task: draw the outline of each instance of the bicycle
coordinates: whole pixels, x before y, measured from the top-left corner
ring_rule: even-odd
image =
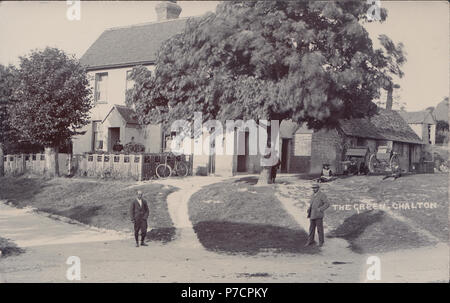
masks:
[[[173,158],[169,155],[168,154],[165,158],[165,162],[160,164],[156,167],[156,174],[160,179],[164,179],[169,177],[175,174],[178,176],[184,177],[188,175],[189,171],[188,167],[187,166],[181,159],[182,156],[174,156],[175,160],[173,169],[168,163],[169,158]]]

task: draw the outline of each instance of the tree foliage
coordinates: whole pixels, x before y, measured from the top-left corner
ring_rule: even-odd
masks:
[[[10,145],[17,140],[17,135],[14,130],[10,125],[10,120],[9,107],[13,101],[13,94],[14,88],[17,84],[16,69],[12,66],[6,67],[0,64],[0,143],[5,147]]]
[[[75,58],[70,57],[60,50],[55,48],[47,48],[41,51],[34,51],[26,57],[20,57],[20,62],[17,72],[18,85],[14,89],[13,97],[14,101],[10,107],[10,124],[20,135],[21,139],[26,140],[32,143],[54,148],[66,143],[73,135],[82,134],[79,130],[90,121],[88,114],[92,106],[91,97],[87,73]]]
[[[134,71],[135,88],[128,94],[127,103],[134,104],[142,123],[170,123],[177,119],[192,119],[195,111],[203,112],[203,120],[214,119],[222,120],[231,119],[291,119],[296,122],[307,122],[308,126],[317,129],[324,127],[331,128],[337,125],[339,119],[368,116],[376,113],[376,106],[371,100],[378,98],[380,89],[392,86],[392,75],[403,76],[400,67],[405,61],[402,44],[396,45],[386,36],[379,36],[384,49],[374,49],[372,42],[362,23],[366,22],[368,6],[364,1],[317,2],[291,1],[225,1],[218,5],[216,12],[188,20],[184,32],[171,38],[164,43],[158,52],[156,69],[152,78],[142,67]],[[383,8],[380,15],[384,21],[387,14]]]

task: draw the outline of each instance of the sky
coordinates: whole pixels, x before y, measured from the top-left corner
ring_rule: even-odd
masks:
[[[68,20],[66,13],[69,6],[65,1],[2,1],[0,5],[0,64],[17,64],[19,56],[27,55],[32,49],[41,49],[47,46],[57,47],[79,58],[106,28],[156,21],[155,5],[160,1],[97,1],[81,2],[81,20]],[[381,1],[381,6],[388,10],[388,20],[383,23],[370,23],[365,26],[378,48],[377,35],[386,34],[395,42],[403,42],[408,60],[403,69],[405,76],[397,81],[401,87],[396,93],[399,102],[405,103],[407,111],[422,110],[430,106],[436,106],[444,97],[449,95],[449,4],[445,1]],[[183,8],[180,17],[201,15],[209,11],[214,11],[218,1],[176,1]]]

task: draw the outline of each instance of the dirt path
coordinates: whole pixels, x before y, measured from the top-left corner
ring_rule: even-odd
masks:
[[[159,242],[150,242],[148,247],[135,248],[132,236],[112,231],[101,230],[54,220],[26,209],[21,210],[0,203],[0,235],[11,240],[27,251],[22,255],[0,259],[0,282],[69,282],[66,278],[66,272],[69,267],[66,263],[68,256],[78,256],[81,260],[81,282],[330,282],[366,282],[366,272],[369,266],[366,262],[368,255],[349,253],[347,249],[327,239],[326,245],[331,244],[318,255],[279,254],[263,253],[253,256],[219,254],[204,250],[199,245],[188,218],[187,205],[190,195],[205,185],[221,181],[221,178],[197,178],[163,180],[161,184],[172,185],[181,189],[169,196],[169,212],[176,226],[181,231],[179,239],[163,245]],[[416,250],[398,251],[381,255],[382,282],[422,282],[439,281],[448,282],[448,245],[442,245]],[[292,212],[296,206],[291,203],[286,203],[287,210]],[[446,256],[446,260],[442,260],[442,256]]]
[[[189,200],[192,195],[203,187],[211,184],[223,181],[225,178],[213,177],[204,177],[192,176],[194,177],[175,179],[176,178],[155,181],[156,183],[164,185],[171,185],[180,189],[168,195],[167,198],[168,210],[177,232],[176,241],[180,242],[178,244],[184,247],[189,247],[203,250],[203,247],[198,240],[193,228],[192,224],[189,218],[188,205]]]
[[[309,220],[306,215],[309,204],[309,198],[306,194],[311,192],[311,187],[312,181],[301,181],[296,186],[280,184],[276,184],[276,196],[280,201],[286,210],[305,231],[309,232]],[[355,254],[349,249],[349,245],[346,240],[338,238],[325,238],[325,245],[321,249],[321,255],[328,256],[345,256],[345,259],[352,260]],[[329,231],[329,229],[324,219],[324,230],[325,234]],[[294,194],[297,199],[291,199]],[[317,240],[317,233],[316,238]]]
[[[407,249],[375,254],[381,260],[383,276],[382,279],[385,282],[399,282],[403,281],[412,282],[439,281],[444,282],[448,282],[449,272],[449,247],[447,243],[443,243],[436,237],[429,232],[420,228],[408,219],[391,211],[387,211],[387,214],[400,221],[404,222],[420,235],[427,237],[437,244],[432,246],[414,249]],[[284,179],[280,177],[275,187],[277,191],[276,195],[286,209],[303,229],[308,230],[309,226],[309,221],[306,216],[311,190],[312,181],[304,180],[296,180],[294,185],[289,182],[283,183]],[[346,240],[337,238],[325,238],[325,244],[321,249],[321,255],[333,258],[341,258],[347,260],[352,260],[362,255],[355,253],[348,248],[349,244]],[[361,203],[370,204],[374,203],[373,199],[365,196],[361,196]],[[324,224],[325,236],[329,230],[325,220]],[[362,277],[362,282],[368,282],[366,277]],[[364,256],[368,257],[369,253]]]
[[[310,256],[263,254],[252,256],[218,254],[185,244],[190,240],[184,237],[182,241],[175,241],[164,244],[157,242],[150,242],[148,247],[134,248],[132,237],[111,231],[100,231],[83,226],[57,221],[27,209],[17,209],[0,203],[0,234],[27,250],[23,255],[0,259],[0,282],[69,282],[66,278],[66,272],[69,266],[66,262],[69,256],[78,256],[81,261],[82,282],[266,282],[296,282],[345,281],[352,282],[359,281],[361,274],[361,262],[354,261],[350,263],[333,265],[330,260]]]

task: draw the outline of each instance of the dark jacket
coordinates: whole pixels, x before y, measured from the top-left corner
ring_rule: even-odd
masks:
[[[143,220],[147,220],[149,215],[149,210],[147,202],[145,199],[142,199],[142,206],[140,206],[138,200],[134,199],[130,207],[130,217],[132,222]]]
[[[330,205],[327,197],[324,193],[319,190],[318,192],[313,194],[311,198],[310,205],[308,209],[308,216],[310,219],[314,219],[323,218],[324,216],[324,212]]]

